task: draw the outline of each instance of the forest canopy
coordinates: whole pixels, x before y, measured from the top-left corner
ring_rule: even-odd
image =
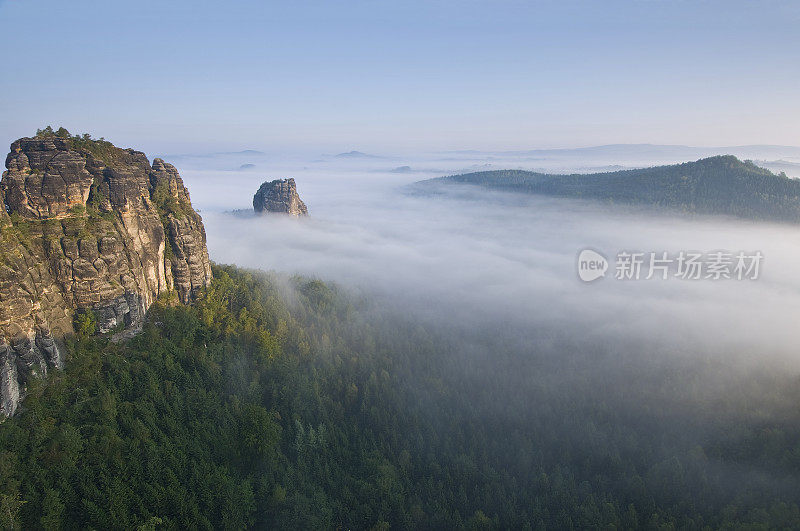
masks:
[[[505,170],[478,172],[448,176],[424,181],[419,184],[470,184],[498,190],[563,197],[597,200],[609,203],[652,206],[688,213],[726,215],[751,219],[796,223],[800,222],[800,180],[791,179],[782,173],[777,175],[748,161],[742,161],[731,155],[717,156],[681,164],[602,173],[558,175],[519,170]]]
[[[573,387],[553,386],[546,359],[528,361],[522,375],[513,350],[494,349],[483,358],[465,359],[458,343],[413,320],[368,310],[371,303],[324,282],[215,266],[213,284],[194,306],[154,305],[142,333],[124,344],[88,334],[72,339],[65,371],[31,387],[20,414],[0,425],[0,518],[3,528],[128,528],[435,529],[650,527],[721,527],[747,524],[759,529],[786,526],[800,518],[800,435],[797,414],[777,424],[720,419],[702,445],[684,444],[681,438],[698,419],[685,421],[681,431],[666,411],[631,411]],[[744,480],[730,481],[735,470],[755,471]],[[799,396],[796,381],[781,394]]]

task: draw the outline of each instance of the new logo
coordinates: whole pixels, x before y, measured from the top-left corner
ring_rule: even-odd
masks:
[[[600,253],[591,249],[584,249],[578,254],[577,263],[577,270],[579,278],[585,282],[591,282],[605,276],[609,266],[608,260]]]

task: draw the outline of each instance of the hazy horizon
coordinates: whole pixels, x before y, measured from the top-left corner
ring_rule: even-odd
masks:
[[[800,112],[796,97],[800,10],[793,2],[542,2],[406,2],[402,3],[238,2],[221,9],[215,3],[60,3],[49,0],[25,2],[0,1],[0,19],[5,22],[0,45],[14,65],[0,81],[1,144],[7,144],[48,124],[98,136],[151,153],[211,152],[255,148],[325,153],[345,151],[510,150],[640,143],[712,146],[797,143]]]

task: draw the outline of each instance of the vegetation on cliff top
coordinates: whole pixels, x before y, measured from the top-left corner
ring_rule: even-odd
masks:
[[[155,185],[151,191],[150,197],[157,210],[167,238],[166,249],[166,258],[170,261],[175,254],[170,236],[170,216],[180,219],[184,219],[193,211],[191,205],[173,195],[170,191],[168,182],[162,181]],[[78,151],[84,151],[108,164],[113,163],[115,151],[119,149],[110,142],[103,138],[95,139],[88,133],[81,135],[72,135],[64,126],[54,130],[52,126],[48,126],[42,129],[38,129],[34,138],[62,138],[68,141],[69,148]],[[113,212],[103,210],[102,205],[108,201],[108,187],[98,175],[92,185],[86,207],[75,207],[69,215],[82,217],[87,216],[92,220],[114,221],[115,217]]]
[[[108,163],[113,160],[114,150],[117,149],[111,142],[107,141],[102,137],[98,139],[94,139],[89,133],[71,135],[69,131],[63,127],[53,130],[52,126],[48,126],[43,129],[37,129],[35,138],[50,138],[55,137],[67,139],[70,149],[78,151],[87,151],[100,160]]]

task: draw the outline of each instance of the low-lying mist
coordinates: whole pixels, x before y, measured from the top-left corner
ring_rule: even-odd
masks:
[[[216,262],[320,278],[365,295],[373,311],[391,314],[436,331],[451,345],[441,358],[452,365],[452,382],[463,387],[464,418],[528,420],[556,415],[561,425],[552,436],[592,449],[582,430],[590,424],[601,438],[619,430],[650,431],[669,443],[652,453],[668,457],[673,448],[706,447],[731,426],[796,424],[797,385],[800,368],[795,321],[800,312],[800,227],[705,217],[688,218],[667,213],[577,201],[491,192],[475,187],[447,187],[424,194],[410,184],[439,173],[389,171],[393,163],[380,160],[359,164],[331,161],[300,169],[295,162],[264,164],[264,171],[213,171],[181,168],[195,205],[202,211],[211,257]],[[760,251],[764,257],[758,280],[615,280],[613,258],[622,250],[676,254],[681,251]],[[298,219],[274,215],[251,217],[225,211],[251,208],[251,197],[262,181],[291,176],[297,180],[299,193],[310,209],[310,218]],[[612,261],[605,278],[588,284],[577,279],[576,254],[587,246],[602,252]],[[740,467],[724,472],[770,489],[784,489],[776,474]],[[617,425],[604,425],[604,410],[615,410]],[[404,382],[413,393],[415,382]],[[418,400],[432,399],[420,392]]]
[[[559,199],[499,193],[468,187],[437,189],[437,194],[424,195],[405,185],[428,175],[400,175],[327,167],[321,171],[308,169],[291,172],[312,215],[307,219],[234,216],[224,211],[238,208],[251,210],[251,198],[261,181],[290,175],[285,168],[263,175],[237,172],[185,173],[196,206],[203,212],[211,258],[218,262],[313,276],[381,293],[410,305],[409,309],[433,319],[491,322],[523,327],[554,325],[577,337],[614,336],[629,340],[643,334],[653,349],[664,342],[677,354],[706,350],[758,362],[784,362],[800,367],[800,355],[795,354],[793,320],[800,303],[800,275],[796,274],[800,250],[797,227],[719,218],[683,218],[663,213]],[[619,251],[663,252],[696,251],[761,251],[765,257],[758,280],[615,280],[612,265],[605,278],[585,285],[576,276],[576,254],[585,247],[596,248],[612,260]]]

